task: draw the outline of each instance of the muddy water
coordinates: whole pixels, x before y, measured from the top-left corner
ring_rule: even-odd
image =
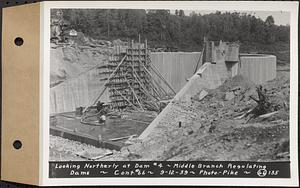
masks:
[[[108,117],[103,125],[98,126],[82,124],[80,121],[80,117],[75,117],[75,113],[64,113],[64,114],[56,116],[56,125],[57,127],[71,131],[75,131],[81,133],[87,134],[96,138],[97,140],[101,134],[102,140],[106,140],[128,136],[136,134],[138,136],[144,131],[154,118],[155,117],[149,117],[145,116],[143,117],[140,113],[138,122],[131,119],[130,120],[126,119],[116,118],[112,118]],[[97,123],[91,120],[91,123]]]

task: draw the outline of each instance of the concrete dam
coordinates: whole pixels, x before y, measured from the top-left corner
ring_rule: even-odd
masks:
[[[101,81],[100,69],[94,68],[75,78],[72,78],[50,89],[50,114],[54,114],[74,111],[78,107],[84,106],[88,105],[89,101],[99,94],[99,89],[103,87],[104,81]],[[260,84],[276,77],[276,57],[272,55],[256,54],[239,54],[239,62],[227,62],[223,65],[222,70],[211,68],[214,64],[210,65],[204,65],[198,70],[198,74],[201,69],[204,75],[209,71],[209,78],[207,83],[211,83],[211,87],[220,85],[222,80],[217,80],[218,77],[222,77],[223,74],[232,77],[239,74],[249,79],[255,83]],[[202,52],[155,52],[150,54],[151,63],[161,74],[177,93],[188,86],[193,79],[194,72],[197,72],[196,68]],[[109,102],[109,97],[107,92],[101,96],[100,100],[104,102]],[[157,78],[157,82],[161,82],[161,80]],[[206,70],[205,67],[209,67]],[[197,81],[192,81],[196,83]]]

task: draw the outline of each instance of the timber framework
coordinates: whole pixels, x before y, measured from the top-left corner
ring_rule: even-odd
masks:
[[[104,74],[106,76],[101,80],[105,82],[104,86],[100,91],[96,98],[92,100],[90,104],[84,111],[90,106],[94,105],[100,98],[106,90],[108,90],[111,107],[115,110],[122,110],[129,107],[135,110],[142,111],[148,110],[153,111],[160,111],[163,107],[163,101],[172,99],[176,93],[170,85],[164,78],[157,68],[152,64],[149,55],[150,51],[146,39],[144,43],[131,41],[127,47],[123,48],[117,46],[113,55],[109,59],[108,64],[98,67],[98,68],[102,70],[100,74]],[[164,89],[169,87],[169,90]]]

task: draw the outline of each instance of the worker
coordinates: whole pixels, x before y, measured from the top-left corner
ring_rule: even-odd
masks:
[[[55,18],[54,16],[51,20],[51,39],[55,39],[56,43],[57,43],[57,42],[62,40],[62,26],[63,18],[63,14],[61,10],[58,10],[56,13]]]
[[[104,103],[100,101],[98,101],[96,105],[96,108],[99,113],[103,108],[104,107]]]
[[[106,122],[106,116],[105,115],[101,115],[98,120],[99,121],[97,122],[101,124]]]
[[[66,32],[67,32],[69,24],[63,17],[63,12],[62,10],[58,10],[55,15],[51,17],[51,27],[50,25],[51,31],[51,38],[50,36],[51,41],[53,41],[57,44],[59,43],[57,42],[66,43],[70,37],[69,35],[68,37]],[[72,32],[72,34],[77,34],[77,32]],[[70,35],[70,34],[71,33],[67,34]]]

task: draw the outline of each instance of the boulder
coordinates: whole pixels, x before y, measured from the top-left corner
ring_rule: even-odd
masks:
[[[205,90],[202,90],[199,95],[199,99],[198,97],[199,101],[200,101],[205,98],[208,94],[209,93]]]
[[[223,100],[227,101],[232,100],[235,96],[234,92],[226,92],[225,95],[225,99]]]

